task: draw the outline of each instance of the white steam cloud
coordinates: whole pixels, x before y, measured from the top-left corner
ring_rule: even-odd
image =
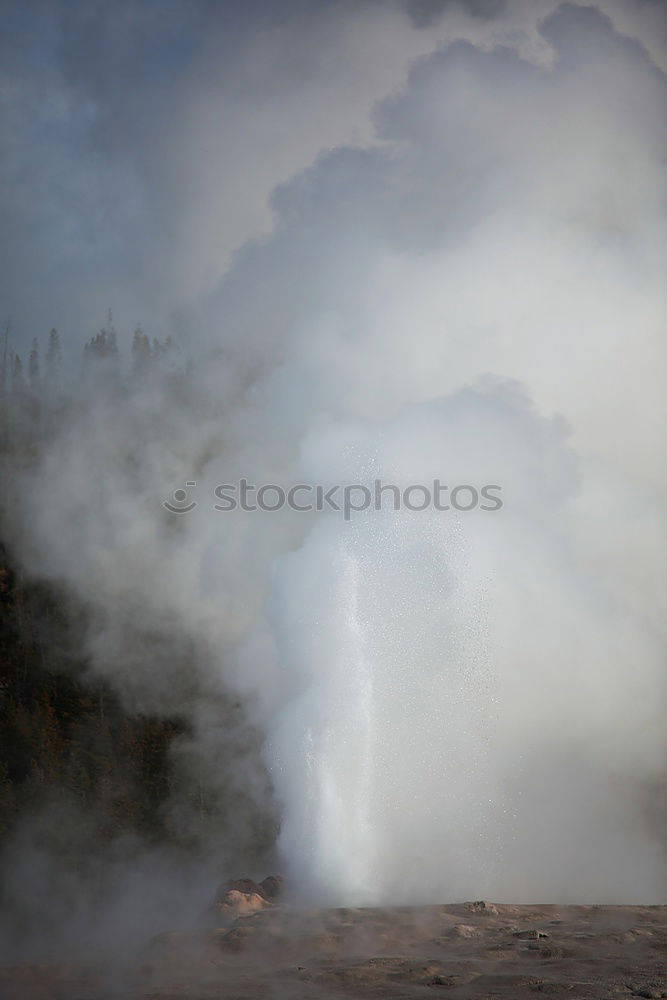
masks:
[[[559,7],[536,26],[525,6],[509,3],[485,12],[442,3],[402,21],[427,52],[398,83],[391,80],[373,112],[373,128],[354,145],[336,145],[274,191],[272,234],[239,250],[215,292],[199,297],[193,319],[207,363],[195,369],[187,399],[172,399],[161,387],[133,393],[121,414],[100,399],[92,423],[62,430],[39,469],[17,484],[23,559],[35,570],[67,581],[98,610],[89,644],[96,664],[137,704],[169,709],[182,697],[179,679],[131,643],[139,623],[170,641],[197,640],[210,688],[232,689],[266,737],[263,757],[283,815],[278,847],[291,882],[306,897],[343,903],[401,903],[484,896],[513,900],[659,902],[667,889],[664,843],[647,799],[665,776],[665,428],[665,74],[659,67],[661,19],[653,4],[637,4],[637,38],[630,38],[631,6]],[[501,484],[504,507],[496,512],[365,512],[346,522],[340,514],[215,512],[213,486],[246,477],[254,483],[446,483]],[[187,481],[196,481],[197,510],[169,518],[159,503]],[[203,704],[195,716],[203,746],[212,738],[209,714]],[[364,33],[375,16],[386,31],[388,15],[370,5],[358,22]],[[344,4],[338,26],[356,23]]]

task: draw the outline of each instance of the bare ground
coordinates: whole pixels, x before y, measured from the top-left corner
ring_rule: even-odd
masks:
[[[0,969],[0,995],[3,1000],[219,1000],[335,998],[449,998],[505,998],[511,1000],[538,996],[608,1000],[619,997],[667,997],[667,906],[616,906],[496,905],[482,902],[412,908],[307,910],[280,905],[236,919],[230,926],[189,934],[162,934],[150,944],[140,969],[115,971],[61,966],[28,966]]]

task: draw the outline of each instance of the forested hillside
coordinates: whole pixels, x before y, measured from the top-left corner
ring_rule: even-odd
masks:
[[[53,586],[25,579],[10,558],[5,544],[0,549],[1,572],[0,627],[0,686],[3,722],[0,732],[0,833],[6,837],[21,816],[53,796],[64,797],[96,816],[96,836],[108,838],[130,829],[151,838],[165,835],[163,804],[171,795],[174,776],[168,752],[171,741],[185,730],[182,720],[127,715],[109,685],[90,674],[76,649],[76,635],[73,625],[83,611]]]
[[[64,420],[87,419],[86,404],[69,396],[61,370],[59,335],[52,329],[43,351],[35,340],[26,366],[6,341],[0,380],[0,459],[3,484],[0,505],[0,852],[24,819],[56,808],[87,816],[90,822],[76,827],[84,844],[104,845],[129,834],[151,843],[164,843],[189,853],[225,829],[227,807],[218,774],[211,783],[182,748],[187,748],[191,726],[186,714],[161,716],[131,710],[110,681],[92,670],[82,638],[91,627],[90,610],[63,583],[24,572],[16,553],[11,528],[12,480],[17,470],[25,470],[42,455]],[[125,366],[111,320],[83,349],[79,379],[90,388],[89,401],[98,391],[117,393],[119,400],[145,378],[157,376],[179,382],[189,377],[178,348],[168,340],[164,344],[136,329]],[[272,840],[274,827],[258,815],[253,820],[259,852]],[[230,700],[219,705],[221,718],[238,729],[239,706]],[[246,752],[255,752],[253,733],[244,733]]]

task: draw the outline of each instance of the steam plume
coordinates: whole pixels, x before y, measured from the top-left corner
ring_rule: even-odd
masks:
[[[100,611],[88,644],[96,664],[131,698],[162,709],[182,700],[182,675],[132,644],[140,623],[168,641],[198,642],[207,689],[232,690],[266,738],[263,757],[283,817],[278,849],[298,891],[322,901],[395,903],[487,895],[520,900],[658,901],[665,891],[664,818],[650,818],[647,799],[665,768],[664,390],[665,80],[657,34],[642,44],[648,23],[665,26],[648,3],[632,39],[628,5],[559,6],[540,21],[510,2],[465,12],[460,5],[435,4],[353,15],[344,3],[334,24],[407,31],[414,61],[407,77],[386,87],[362,136],[347,119],[329,150],[300,149],[305,166],[289,161],[271,197],[271,217],[238,223],[270,234],[243,244],[219,281],[191,275],[187,314],[200,363],[186,399],[174,399],[158,384],[133,393],[120,414],[100,398],[90,424],[65,427],[39,468],[17,484],[17,526],[27,567],[66,580]],[[215,512],[213,488],[245,476],[257,483],[432,482],[501,484],[505,506],[494,513],[381,511],[357,516]],[[197,510],[174,521],[159,502],[186,481],[196,481]],[[205,702],[194,711],[205,746],[208,715]],[[513,28],[520,14],[527,27],[518,40]],[[323,26],[306,18],[308,38]]]

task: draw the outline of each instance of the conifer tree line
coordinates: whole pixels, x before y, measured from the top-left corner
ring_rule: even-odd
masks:
[[[90,669],[81,638],[89,626],[87,609],[62,585],[25,574],[14,552],[7,485],[18,470],[24,471],[41,458],[65,422],[84,421],[100,400],[121,401],[152,380],[187,395],[191,372],[173,338],[150,337],[139,325],[130,337],[119,337],[110,312],[106,324],[82,346],[78,372],[70,357],[66,369],[60,333],[54,328],[42,339],[35,338],[23,357],[12,348],[10,328],[0,332],[0,541],[0,885],[4,848],[25,819],[56,802],[92,819],[81,827],[81,851],[129,834],[189,851],[226,824],[227,807],[218,777],[198,777],[184,751],[174,752],[190,736],[187,715],[168,717],[130,711],[110,684]],[[257,831],[257,849],[265,850],[275,834],[274,821],[256,813],[250,799],[245,806]],[[222,697],[219,709],[220,718],[229,718],[229,731],[241,732],[236,705]],[[159,656],[160,645],[149,634],[137,640]],[[184,650],[182,671],[190,677],[192,652]],[[254,733],[248,733],[246,753],[254,753]],[[234,811],[245,808],[235,791]],[[77,386],[75,394],[67,387],[74,381]]]
[[[167,752],[172,742],[185,731],[182,720],[133,715],[123,708],[111,686],[89,672],[78,642],[86,610],[56,585],[25,576],[12,553],[12,540],[7,517],[7,500],[4,488],[0,489],[0,849],[20,821],[53,798],[96,815],[96,837],[108,838],[129,830],[153,837],[165,834],[165,816],[160,807],[174,794],[176,778]],[[17,469],[29,466],[48,445],[52,433],[70,405],[63,369],[61,336],[55,327],[43,339],[33,338],[28,354],[22,357],[12,346],[9,323],[2,332],[0,355],[0,477],[7,485]],[[128,371],[124,372],[116,332],[110,311],[107,324],[82,347],[80,372],[84,380],[91,380],[92,388],[117,389],[174,365],[177,353],[170,337],[163,343],[137,328],[130,343]],[[187,803],[190,790],[181,790]]]
[[[108,379],[143,378],[155,371],[175,371],[183,366],[182,351],[170,334],[162,342],[157,336],[149,337],[139,324],[135,329],[130,342],[128,363],[124,364],[117,331],[114,325],[110,309],[107,324],[83,344],[81,359],[81,369],[83,376],[98,376],[104,372]],[[62,369],[62,351],[60,334],[56,328],[50,329],[45,343],[34,337],[26,359],[11,345],[11,328],[8,322],[4,328],[2,352],[0,356],[0,394],[21,396],[27,394],[36,395],[42,392],[53,392],[61,387]]]
[[[131,336],[118,336],[110,309],[106,324],[84,343],[77,361],[75,345],[64,345],[59,332],[54,326],[45,337],[32,339],[30,350],[22,355],[14,348],[11,325],[5,324],[0,343],[0,461],[10,455],[15,459],[37,454],[52,437],[75,397],[89,388],[95,396],[135,391],[143,382],[158,379],[181,383],[189,371],[180,346],[170,335],[163,339],[151,337],[138,325]],[[68,392],[73,382],[77,387],[77,393]]]
[[[40,345],[37,337],[33,338],[29,354],[26,373],[21,355],[10,347],[10,327],[7,323],[4,332],[4,340],[0,370],[0,392],[24,393],[28,389],[35,394],[43,387],[55,387],[58,382],[61,364],[61,350],[60,337],[56,328],[49,331],[43,364],[40,354]]]

